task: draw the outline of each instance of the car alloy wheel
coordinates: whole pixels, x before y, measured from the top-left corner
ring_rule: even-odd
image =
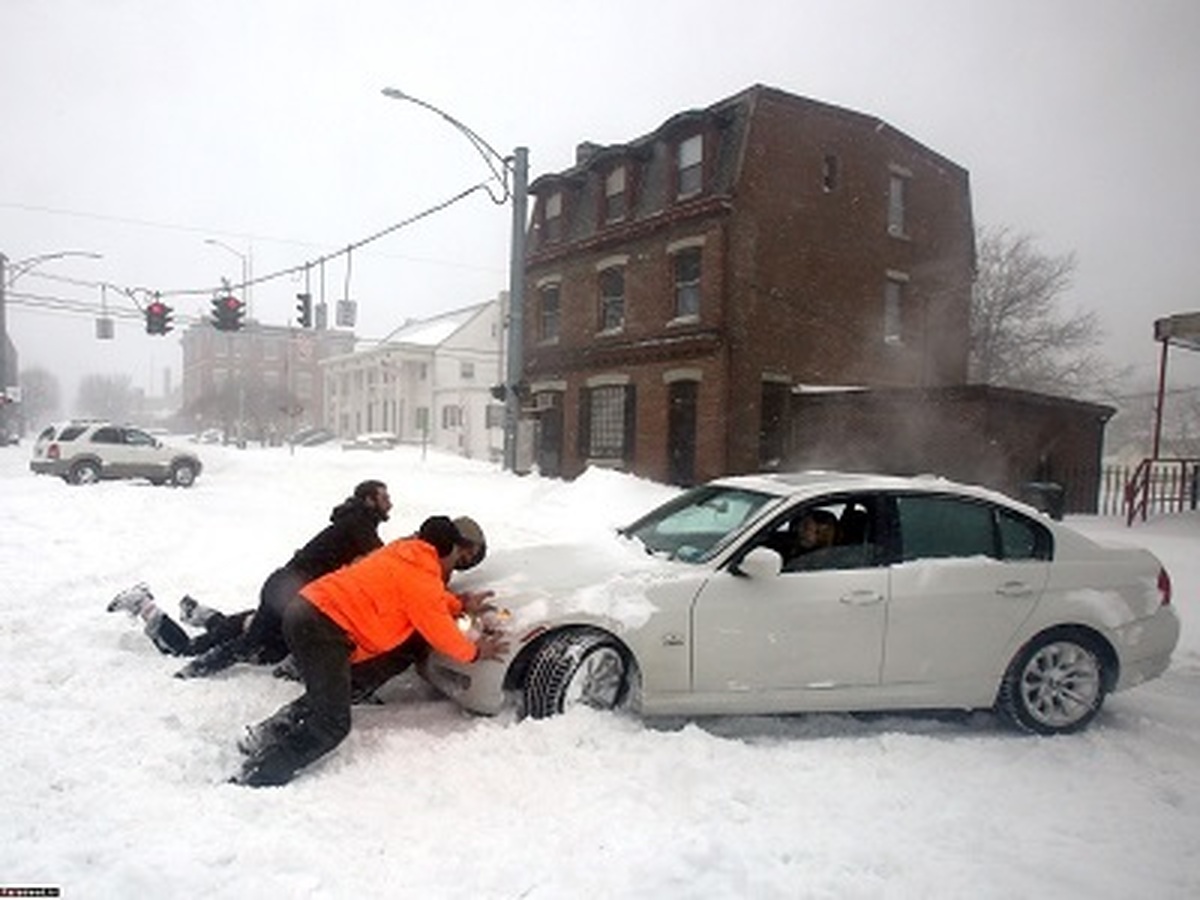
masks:
[[[1062,630],[1043,635],[1030,644],[1018,657],[1006,676],[1002,692],[1002,708],[1012,721],[1025,730],[1043,734],[1069,733],[1084,728],[1098,712],[1104,700],[1105,690],[1104,661],[1091,640]]]
[[[74,464],[70,471],[70,482],[77,485],[93,484],[99,481],[100,475],[100,470],[98,464],[92,461],[81,461]]]
[[[563,712],[574,706],[583,705],[599,709],[613,709],[620,705],[628,691],[629,659],[617,640],[603,631],[587,628],[575,628],[555,634],[538,648],[527,672],[524,689],[525,713],[534,718],[542,718]]]
[[[182,487],[189,487],[194,483],[196,475],[194,466],[186,462],[175,464],[172,469],[171,476],[171,480],[172,484]]]

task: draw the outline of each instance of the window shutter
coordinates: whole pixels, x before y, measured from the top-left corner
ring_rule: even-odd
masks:
[[[635,384],[628,384],[625,390],[624,417],[624,462],[627,468],[631,467],[634,460],[636,425],[636,388]]]
[[[590,389],[582,388],[579,394],[579,425],[577,435],[577,452],[580,463],[584,463],[590,455],[591,395]]]

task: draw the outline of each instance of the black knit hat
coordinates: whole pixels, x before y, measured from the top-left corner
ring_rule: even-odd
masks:
[[[457,544],[462,542],[462,536],[457,528],[450,518],[438,515],[427,518],[420,527],[417,537],[433,546],[439,557],[445,557],[449,555]]]

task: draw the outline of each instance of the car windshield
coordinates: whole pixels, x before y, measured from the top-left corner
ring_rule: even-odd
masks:
[[[741,531],[744,524],[766,505],[780,499],[770,494],[735,488],[710,485],[694,488],[648,514],[622,530],[622,534],[639,540],[648,552],[687,562],[701,563],[712,557]]]

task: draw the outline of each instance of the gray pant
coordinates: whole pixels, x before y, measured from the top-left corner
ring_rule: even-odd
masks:
[[[283,633],[304,681],[306,693],[271,716],[273,738],[245,762],[239,782],[255,786],[284,784],[291,780],[297,771],[334,749],[348,735],[351,724],[351,676],[350,655],[355,647],[343,630],[303,597],[297,597],[283,612]]]

